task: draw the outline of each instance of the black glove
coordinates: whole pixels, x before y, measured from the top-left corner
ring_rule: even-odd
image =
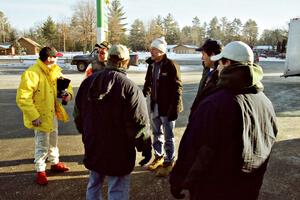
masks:
[[[168,120],[170,121],[174,121],[178,118],[178,114],[179,113],[175,112],[168,115]]]
[[[149,150],[146,150],[142,152],[142,156],[144,156],[144,160],[143,158],[139,163],[140,166],[144,166],[146,164],[151,160],[152,154],[151,149],[147,149]]]
[[[179,187],[175,185],[171,185],[170,190],[171,190],[171,194],[172,194],[174,198],[179,199],[183,199],[185,196],[186,195],[180,192],[182,192],[182,188]]]

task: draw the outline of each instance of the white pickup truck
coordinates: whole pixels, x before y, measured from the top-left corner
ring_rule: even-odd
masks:
[[[286,55],[285,70],[283,76],[282,74],[283,77],[294,76],[300,76],[300,18],[295,18],[290,20],[287,47]]]

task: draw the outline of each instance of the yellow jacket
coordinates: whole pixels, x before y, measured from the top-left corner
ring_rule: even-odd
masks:
[[[58,120],[68,121],[68,116],[66,112],[61,104],[57,99],[57,78],[63,76],[61,72],[62,70],[59,66],[55,64],[50,68],[45,65],[39,58],[36,63],[30,67],[23,73],[21,77],[21,81],[19,87],[17,91],[16,100],[18,107],[22,110],[23,114],[24,123],[25,127],[32,129],[36,129],[40,131],[46,132],[50,132],[54,130],[53,119],[55,113]],[[36,127],[32,125],[32,121],[38,118],[40,118],[42,122],[41,126]],[[71,84],[70,84],[67,90],[73,98],[73,92]]]

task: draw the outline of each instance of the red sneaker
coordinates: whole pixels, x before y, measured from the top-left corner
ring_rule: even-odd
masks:
[[[55,165],[51,165],[51,171],[56,172],[64,172],[69,170],[70,168],[66,166],[63,162],[60,162]]]
[[[47,185],[48,184],[48,180],[46,174],[46,172],[44,171],[40,172],[37,172],[36,183],[40,185]]]

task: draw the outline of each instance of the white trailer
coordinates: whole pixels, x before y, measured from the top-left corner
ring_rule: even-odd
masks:
[[[281,75],[285,77],[292,76],[300,76],[300,18],[295,18],[290,20],[289,27],[288,39],[287,46],[286,55],[285,70],[283,75]]]

